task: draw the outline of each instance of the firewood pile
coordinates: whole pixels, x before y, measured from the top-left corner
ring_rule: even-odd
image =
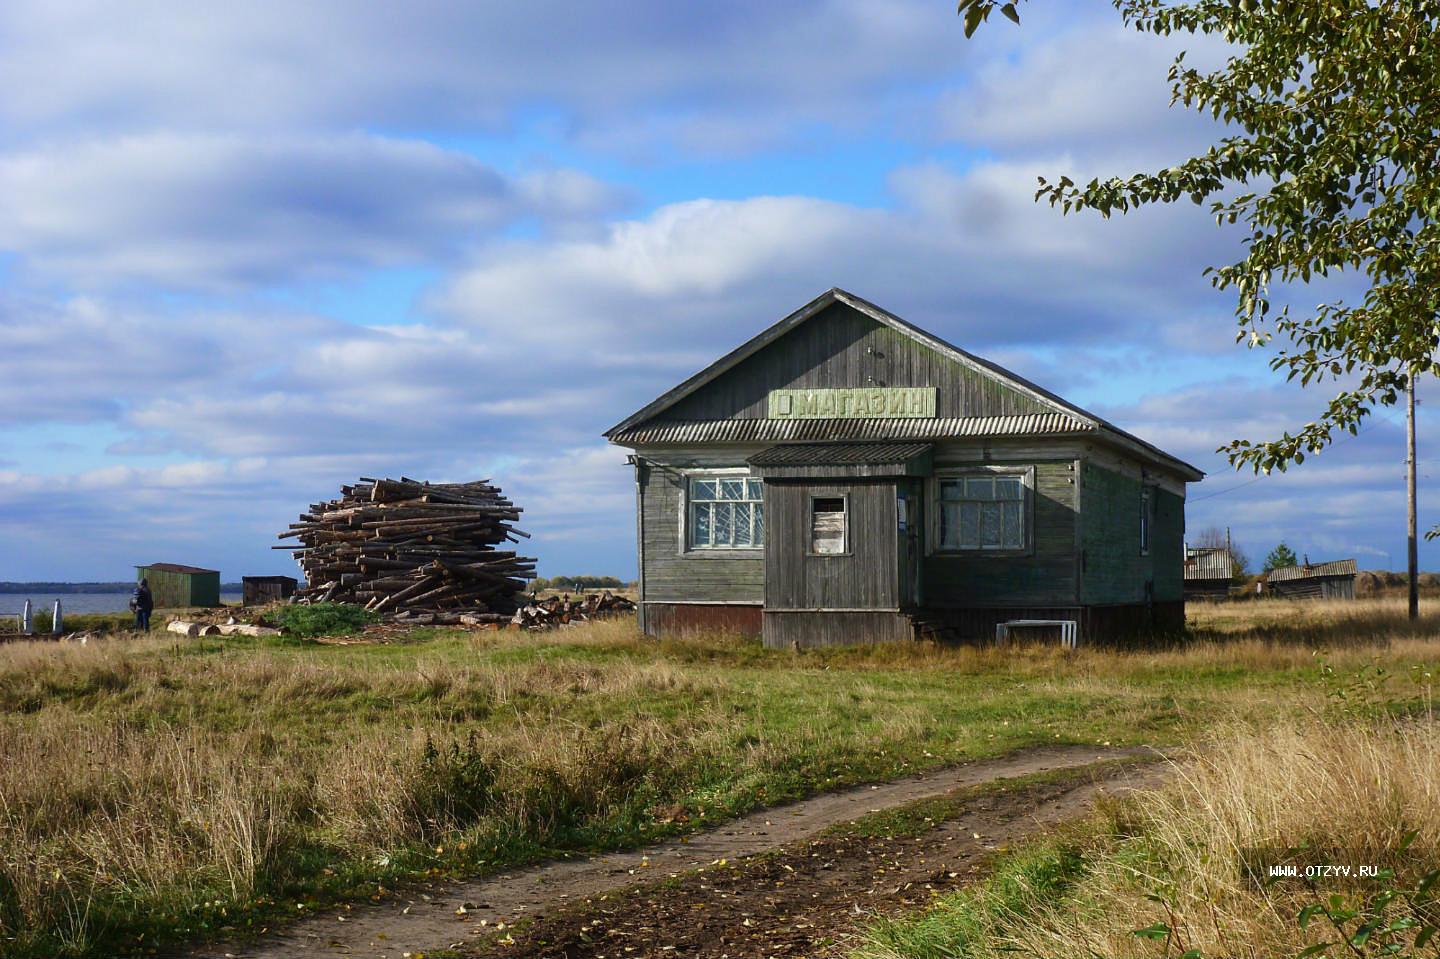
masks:
[[[607,591],[599,594],[590,594],[574,600],[564,596],[535,601],[518,609],[511,620],[512,625],[529,629],[543,629],[636,610],[635,603],[623,597],[618,597]]]
[[[507,622],[519,605],[526,580],[534,579],[534,560],[494,547],[529,535],[513,526],[522,511],[487,481],[437,485],[405,478],[399,480],[363,478],[354,485],[342,486],[340,499],[312,505],[279,539],[299,539],[299,545],[275,547],[293,550],[308,584],[295,595],[296,602],[342,602],[362,605],[369,610],[412,623]]]

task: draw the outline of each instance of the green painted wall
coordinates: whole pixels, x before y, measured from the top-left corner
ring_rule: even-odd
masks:
[[[1151,544],[1147,555],[1140,552],[1140,513],[1141,481],[1086,461],[1083,467],[1082,520],[1084,553],[1082,599],[1086,604],[1138,603],[1146,601],[1146,583],[1153,583],[1153,599],[1159,602],[1183,599],[1184,502],[1180,497],[1152,486]]]
[[[992,460],[987,465],[1035,466],[1035,487],[1032,498],[1033,554],[1011,556],[932,552],[925,556],[923,567],[922,603],[927,606],[945,607],[999,605],[1061,606],[1076,603],[1076,523],[1073,461],[1004,463]],[[962,467],[966,464],[946,462],[945,467]]]
[[[161,608],[220,605],[220,572],[186,573],[140,567],[137,571],[137,582],[143,578],[148,580],[155,606]]]

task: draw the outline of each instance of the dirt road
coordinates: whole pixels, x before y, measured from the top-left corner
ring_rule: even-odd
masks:
[[[297,959],[322,955],[391,959],[448,948],[506,956],[569,957],[606,955],[609,942],[615,957],[674,956],[814,955],[814,947],[847,935],[857,915],[928,899],[929,891],[963,883],[971,867],[997,846],[1080,813],[1099,786],[1069,781],[980,796],[964,815],[922,835],[924,855],[911,849],[890,863],[883,842],[827,835],[806,851],[795,850],[829,828],[876,812],[992,782],[1148,754],[1148,750],[1066,746],[1032,750],[879,785],[856,788],[754,813],[714,830],[633,852],[608,854],[582,861],[548,863],[471,882],[416,889],[391,901],[327,909],[257,943],[212,945],[188,953],[194,959]],[[533,920],[509,943],[495,944],[497,924],[504,930],[523,919]],[[598,900],[640,883],[648,885],[608,906]],[[778,850],[782,853],[748,862],[744,858]],[[663,891],[651,888],[656,880],[668,880]]]

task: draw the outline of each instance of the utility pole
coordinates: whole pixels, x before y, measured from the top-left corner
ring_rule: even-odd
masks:
[[[1417,473],[1416,452],[1416,403],[1415,386],[1416,374],[1412,367],[1407,384],[1407,446],[1408,554],[1408,615],[1410,620],[1417,620],[1419,616],[1418,585],[1417,502],[1416,477]]]

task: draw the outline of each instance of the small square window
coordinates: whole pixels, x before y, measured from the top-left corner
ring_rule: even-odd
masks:
[[[842,497],[818,497],[811,500],[811,552],[820,555],[842,554],[846,552],[846,500]]]

